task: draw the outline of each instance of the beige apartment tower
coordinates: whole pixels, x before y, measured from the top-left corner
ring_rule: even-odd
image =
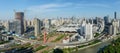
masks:
[[[38,18],[34,18],[34,32],[36,37],[40,35],[41,33],[41,29],[40,20]]]

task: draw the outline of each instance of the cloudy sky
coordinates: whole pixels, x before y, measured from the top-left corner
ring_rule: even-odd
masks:
[[[119,17],[120,13],[120,0],[0,0],[0,19],[13,19],[14,17],[14,10],[19,11],[25,11],[25,18],[30,19],[34,18],[35,17],[44,18],[48,18],[63,17],[67,17],[76,16],[89,18],[90,17],[94,17],[99,16],[97,17],[102,17],[106,15],[110,15],[110,17],[113,17],[113,12],[116,11],[117,11],[119,18],[120,16]]]

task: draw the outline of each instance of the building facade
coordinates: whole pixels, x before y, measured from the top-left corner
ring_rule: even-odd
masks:
[[[41,33],[41,27],[40,20],[36,18],[34,20],[34,32],[36,37],[40,35]]]
[[[25,33],[24,32],[24,12],[15,12],[15,21],[17,26],[16,26],[19,31],[18,33],[21,34]]]
[[[86,24],[84,28],[85,34],[85,38],[86,40],[90,40],[94,38],[93,35],[92,26],[93,25],[89,23],[87,24]]]

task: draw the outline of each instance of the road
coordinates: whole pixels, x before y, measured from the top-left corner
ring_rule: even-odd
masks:
[[[14,37],[16,40],[20,40],[25,43],[29,42],[30,43],[34,45],[35,44],[40,44],[48,46],[79,46],[77,45],[81,46],[79,45],[85,45],[91,42],[93,42],[93,41],[98,39],[104,35],[106,33],[101,33],[99,36],[93,39],[82,43],[78,41],[79,42],[73,42],[65,44],[66,43],[58,43],[60,44],[56,43],[43,43],[42,41],[30,40],[23,38]]]
[[[102,48],[105,46],[109,45],[109,43],[110,45],[112,41],[115,40],[120,37],[120,35],[116,35],[118,36],[112,36],[108,38],[104,41],[102,41],[102,43],[96,45],[91,47],[85,48],[87,49],[82,49],[77,52],[75,51],[71,53],[89,53],[87,52],[92,53],[96,53]]]

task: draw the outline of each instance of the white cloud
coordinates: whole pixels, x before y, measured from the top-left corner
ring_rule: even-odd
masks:
[[[59,4],[55,4],[51,3],[53,4],[48,4],[42,5],[32,6],[26,9],[33,12],[37,12],[41,13],[53,11],[58,11],[59,9],[57,8],[62,8],[66,7],[70,5],[72,5],[72,3]]]
[[[27,10],[29,12],[30,16],[37,16],[44,15],[48,13],[49,14],[51,14],[51,12],[59,12],[57,13],[62,12],[66,12],[61,10],[63,10],[63,8],[67,9],[71,9],[72,11],[72,9],[76,8],[80,9],[81,8],[87,8],[92,7],[92,8],[96,7],[105,8],[110,8],[110,6],[106,4],[101,4],[95,3],[89,4],[91,3],[86,4],[82,4],[81,2],[81,4],[77,3],[62,3],[64,4],[50,3],[52,4],[47,4],[34,6],[28,7]],[[73,10],[73,11],[74,11],[75,10]]]
[[[89,4],[79,4],[71,3],[57,4],[54,3],[50,4],[46,4],[42,5],[32,6],[26,9],[33,12],[37,12],[41,13],[53,11],[58,11],[62,9],[60,8],[65,8],[69,7],[74,8],[78,8],[76,7],[81,8],[94,7],[101,7],[106,8],[110,8],[110,6],[105,4],[99,4],[95,3]]]
[[[81,8],[92,7],[99,7],[106,8],[110,8],[110,6],[105,4],[101,4],[93,3],[91,4],[77,4],[76,6]]]

